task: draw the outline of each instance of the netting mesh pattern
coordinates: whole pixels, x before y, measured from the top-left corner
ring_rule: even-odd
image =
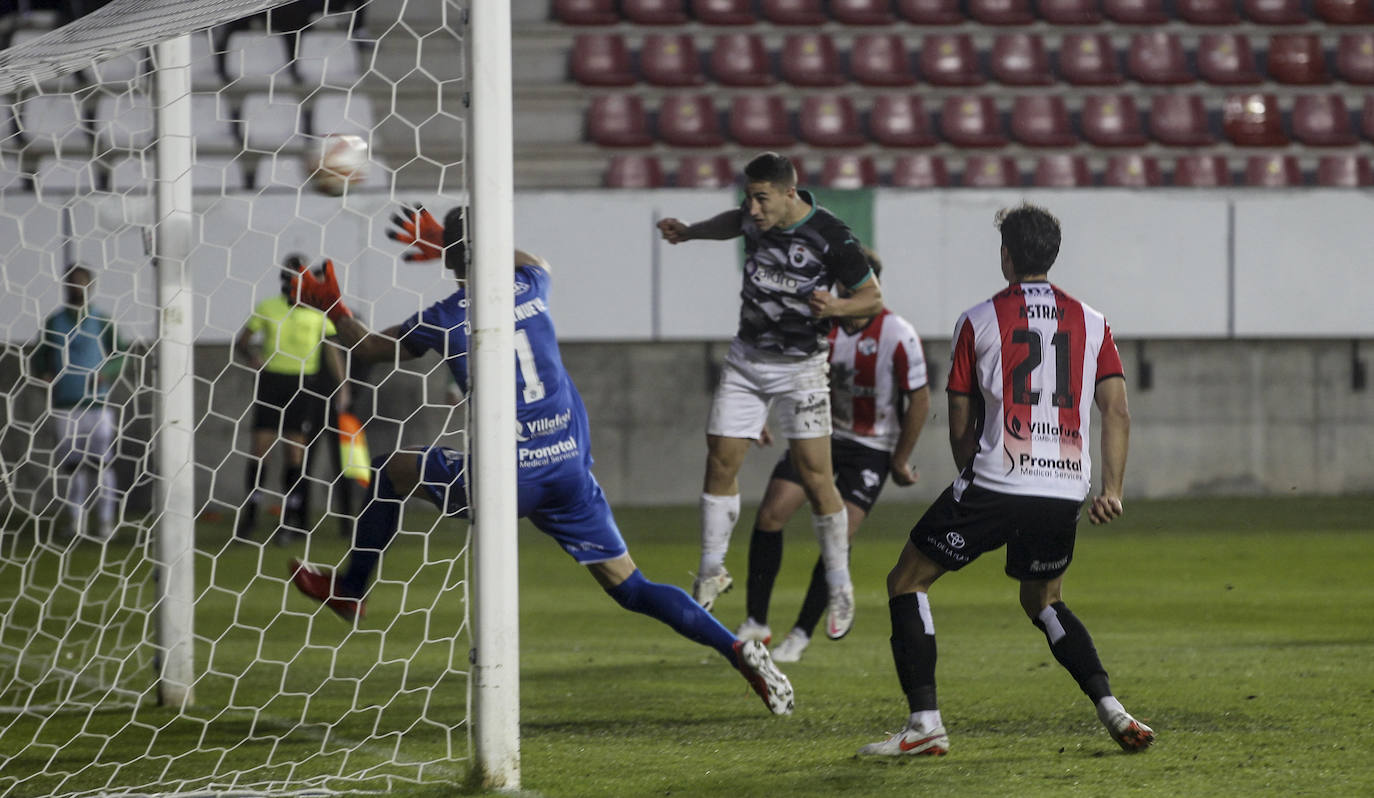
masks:
[[[287,564],[294,557],[328,568],[347,562],[354,519],[368,498],[367,467],[344,476],[337,410],[358,417],[372,454],[435,444],[463,449],[463,407],[444,365],[433,357],[364,367],[338,341],[317,341],[305,348],[338,355],[351,405],[326,366],[309,375],[295,346],[254,323],[281,293],[280,266],[295,254],[309,265],[332,259],[350,307],[373,329],[386,329],[454,291],[453,279],[437,264],[405,264],[384,231],[402,200],[442,212],[462,199],[466,143],[463,9],[458,2],[320,2],[309,17],[262,11],[280,2],[116,2],[59,29],[15,29],[0,60],[0,602],[0,796],[387,792],[402,783],[461,780],[470,755],[466,527],[418,502],[408,504],[368,596],[367,616],[353,625],[295,591]],[[161,419],[158,276],[147,243],[156,239],[156,41],[191,33],[194,241],[187,265],[192,291],[194,426],[194,584],[193,701],[159,706],[159,580],[155,544],[164,525],[155,457]],[[326,412],[293,443],[284,399],[258,469],[260,410],[272,350],[299,360],[289,396],[311,399]],[[312,155],[325,135],[361,135],[372,159],[342,197],[325,193],[312,177]],[[74,297],[72,264],[83,265],[90,282]],[[287,450],[303,451],[298,477]]]

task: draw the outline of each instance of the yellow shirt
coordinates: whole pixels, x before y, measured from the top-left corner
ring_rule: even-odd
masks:
[[[307,306],[289,303],[283,295],[279,294],[258,304],[246,325],[249,330],[262,337],[262,353],[265,371],[280,374],[313,375],[320,369],[321,345],[324,338],[336,334],[336,328],[323,312]]]

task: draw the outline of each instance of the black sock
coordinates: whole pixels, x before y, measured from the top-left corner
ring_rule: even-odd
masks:
[[[900,685],[908,701],[910,712],[938,709],[935,682],[935,668],[937,657],[936,639],[933,633],[928,634],[921,616],[919,593],[909,593],[890,598],[889,605],[892,627],[891,647]]]
[[[1072,676],[1086,695],[1095,703],[1104,697],[1112,695],[1107,674],[1100,660],[1088,630],[1062,601],[1049,606],[1054,612],[1048,623],[1044,614],[1033,623],[1045,633],[1052,652],[1056,659]]]
[[[302,476],[302,468],[298,465],[288,465],[283,468],[282,479],[282,491],[284,498],[281,517],[283,526],[293,527],[301,530],[305,529],[303,510],[303,505],[306,493],[305,486]]]
[[[250,500],[254,498],[254,494],[260,488],[260,482],[262,466],[262,459],[250,456],[247,460],[245,471],[245,494]]]
[[[357,520],[349,562],[343,573],[339,575],[336,584],[342,595],[359,597],[363,596],[384,550],[399,530],[401,503],[390,480],[383,468],[376,468],[369,498]]]
[[[783,542],[781,531],[767,531],[755,528],[752,534],[749,553],[746,598],[746,605],[748,616],[761,624],[766,624],[773,586],[781,565]]]
[[[823,560],[818,558],[812,572],[810,583],[795,625],[806,633],[810,637],[829,604],[829,592]]]

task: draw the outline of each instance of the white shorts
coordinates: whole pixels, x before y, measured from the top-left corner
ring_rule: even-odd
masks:
[[[827,352],[822,351],[805,358],[789,357],[761,351],[748,346],[737,339],[731,343],[714,397],[707,427],[708,435],[750,439],[758,438],[768,420],[770,408],[777,407],[778,436],[787,440],[829,437],[832,431],[829,395]]]
[[[90,467],[100,467],[112,461],[114,456],[115,424],[112,410],[104,404],[92,404],[81,407],[52,410],[52,415],[57,425],[59,440],[56,456],[58,466],[69,470],[83,464]]]

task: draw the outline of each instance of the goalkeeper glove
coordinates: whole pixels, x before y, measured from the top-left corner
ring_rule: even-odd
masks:
[[[392,215],[387,233],[388,237],[409,247],[402,259],[409,262],[433,260],[443,257],[444,243],[444,228],[429,211],[417,204],[413,206],[403,204],[400,210]]]
[[[352,311],[343,303],[332,260],[326,259],[323,264],[318,276],[303,264],[298,267],[297,275],[292,280],[291,290],[300,302],[325,312],[330,320],[337,323],[343,319],[353,317]]]

